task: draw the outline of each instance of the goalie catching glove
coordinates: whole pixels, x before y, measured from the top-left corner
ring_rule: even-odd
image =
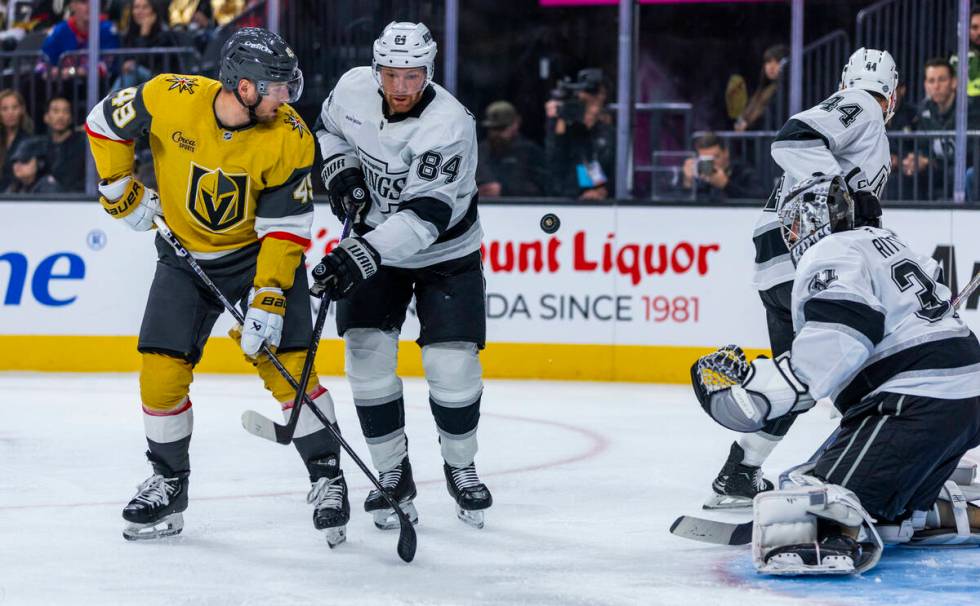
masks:
[[[321,262],[313,269],[312,274],[314,281],[311,291],[312,295],[319,298],[325,296],[332,300],[337,300],[345,296],[358,284],[374,275],[378,270],[381,260],[379,253],[365,239],[358,237],[351,237],[343,240],[328,254],[322,258]]]
[[[152,189],[146,187],[138,180],[129,175],[115,181],[103,181],[99,182],[100,201],[105,211],[116,219],[120,219],[135,231],[146,231],[153,227],[153,221],[156,216],[163,215],[158,193]]]
[[[789,353],[784,354],[775,360],[759,357],[750,364],[746,360],[744,353],[738,346],[728,345],[697,360],[691,369],[692,383],[696,396],[702,407],[716,422],[729,429],[740,432],[752,433],[761,429],[767,422],[793,412],[808,410],[815,402],[808,392],[808,388],[795,374],[791,366]]]

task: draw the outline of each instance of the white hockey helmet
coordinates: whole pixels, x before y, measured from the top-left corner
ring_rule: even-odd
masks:
[[[888,51],[869,49],[862,47],[852,54],[843,69],[841,79],[841,89],[856,88],[879,94],[889,101],[885,118],[886,123],[890,120],[894,113],[896,101],[896,90],[898,86],[898,74],[895,61]]]
[[[423,90],[434,77],[435,61],[437,46],[430,31],[423,23],[401,22],[393,22],[385,27],[379,38],[374,42],[372,67],[375,78],[381,86],[380,67],[403,68],[423,67],[426,71],[426,79],[423,85]]]

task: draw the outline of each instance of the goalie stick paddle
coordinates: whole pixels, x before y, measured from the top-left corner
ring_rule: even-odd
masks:
[[[685,515],[676,519],[669,529],[671,533],[680,537],[711,544],[720,545],[743,545],[751,543],[752,537],[753,522],[733,523],[711,520]]]
[[[414,528],[396,501],[386,492],[377,479],[341,434],[304,392],[299,391],[305,404],[323,425],[338,441],[344,450],[367,477],[398,516],[400,528],[397,553],[404,562],[411,562],[414,558],[417,548],[417,536]],[[244,319],[241,311],[233,305],[217,287],[170,229],[162,216],[156,216],[154,221],[160,235],[171,245],[177,256],[183,258],[191,269],[239,324],[243,324]],[[295,390],[299,385],[274,353],[263,343],[261,351],[266,355],[275,368]]]
[[[306,398],[304,398],[314,363],[323,328],[331,302],[329,298],[323,297],[321,301],[313,328],[312,335],[299,384],[297,388],[291,414],[286,424],[279,424],[255,411],[247,410],[242,413],[241,421],[243,426],[249,433],[284,445],[291,443],[300,415],[300,410]],[[352,225],[351,219],[347,216],[342,231],[341,240],[349,236]]]

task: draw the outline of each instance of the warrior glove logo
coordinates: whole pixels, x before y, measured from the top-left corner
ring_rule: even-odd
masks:
[[[225,231],[235,226],[244,219],[248,195],[248,177],[247,173],[229,174],[220,169],[212,170],[193,163],[187,202],[190,213],[198,222],[215,232]]]

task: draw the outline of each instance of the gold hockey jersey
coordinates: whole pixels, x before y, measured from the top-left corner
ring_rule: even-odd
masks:
[[[313,214],[311,170],[314,156],[314,142],[308,127],[289,105],[280,106],[276,120],[233,129],[219,125],[212,105],[222,86],[218,81],[198,76],[162,74],[139,86],[113,92],[92,109],[85,124],[99,176],[110,181],[132,173],[135,138],[148,135],[164,216],[171,228],[197,259],[216,259],[261,240],[255,285],[289,289],[303,250],[309,245]]]

